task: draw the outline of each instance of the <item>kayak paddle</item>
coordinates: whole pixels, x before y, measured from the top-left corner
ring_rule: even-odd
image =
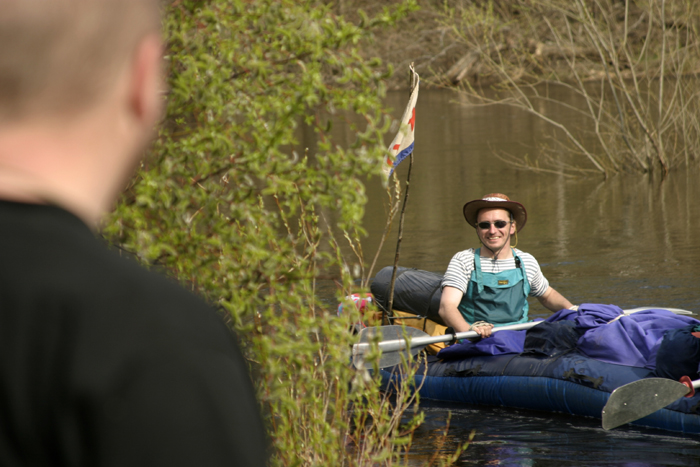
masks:
[[[455,340],[478,337],[477,333],[473,331],[467,331],[459,333],[436,336],[431,336],[415,328],[396,325],[365,328],[360,333],[360,342],[352,346],[353,364],[356,368],[360,367],[365,355],[371,348],[371,340],[378,339],[378,346],[382,353],[379,363],[379,368],[384,368],[400,364],[403,358],[410,358],[428,345],[440,342],[451,342]],[[532,321],[524,323],[497,327],[493,328],[492,333],[504,330],[527,330],[543,321]],[[673,308],[647,307],[640,307],[623,311],[625,315],[653,309],[664,309],[677,314],[693,314],[691,311]],[[374,337],[376,333],[380,334],[378,338]],[[407,337],[411,344],[406,342]]]
[[[431,336],[424,332],[415,328],[395,325],[363,329],[360,333],[360,343],[353,345],[353,365],[358,369],[364,360],[364,356],[372,347],[371,342],[379,329],[379,338],[378,347],[382,352],[379,362],[379,368],[389,367],[401,363],[402,357],[406,359],[416,354],[425,347],[430,344],[441,342],[448,342],[461,339],[479,337],[478,333],[474,331],[467,331],[458,333],[435,336]],[[493,328],[492,333],[504,330],[522,330],[530,328],[544,321],[535,321]]]
[[[613,391],[602,411],[602,426],[606,431],[630,422],[643,418],[666,406],[684,396],[691,397],[695,394],[695,389],[700,388],[700,380],[691,381],[689,377],[683,376],[680,382],[664,378],[646,378],[621,386]]]

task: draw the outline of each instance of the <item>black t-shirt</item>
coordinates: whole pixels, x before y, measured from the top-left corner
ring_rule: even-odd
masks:
[[[233,335],[214,310],[170,280],[153,273],[107,249],[77,217],[57,207],[0,202],[0,466],[54,465],[59,466],[261,466],[266,464],[266,442],[262,422],[247,368]]]

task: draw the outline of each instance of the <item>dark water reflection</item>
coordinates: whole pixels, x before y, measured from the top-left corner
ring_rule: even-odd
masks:
[[[665,179],[640,175],[617,176],[605,181],[599,176],[571,179],[560,174],[519,171],[493,156],[493,150],[536,159],[536,144],[552,134],[546,124],[526,114],[502,107],[462,106],[451,92],[421,91],[417,112],[415,158],[399,265],[443,273],[454,252],[479,245],[474,230],[467,225],[461,213],[463,203],[491,192],[503,192],[526,206],[529,216],[527,225],[519,236],[518,247],[536,256],[552,286],[574,303],[612,303],[628,309],[639,306],[668,306],[700,312],[700,238],[700,175],[697,170],[670,173]],[[457,465],[570,466],[614,465],[619,466],[687,466],[700,464],[700,437],[627,427],[605,432],[598,420],[499,408],[477,407],[421,401],[427,416],[425,424],[419,429],[408,463],[419,466],[439,449],[451,450],[476,430],[474,441]],[[378,180],[367,184],[369,200],[364,223],[369,235],[363,243],[366,259],[377,249],[386,217],[383,191]],[[393,264],[396,236],[395,227],[378,261],[377,268]],[[399,118],[406,101],[405,92],[388,96]],[[443,447],[438,442],[449,412],[453,414],[447,442]],[[550,314],[537,301],[531,302],[531,316],[544,317]],[[398,169],[399,178],[405,181],[408,163],[404,162]],[[577,122],[577,115],[556,114],[565,120]]]
[[[410,457],[413,465],[419,465],[435,454],[439,434],[444,430],[446,412],[450,411],[452,415],[448,440],[440,449],[444,456],[455,449],[461,441],[467,440],[472,430],[476,430],[475,438],[459,459],[456,465],[485,465],[549,467],[568,466],[682,466],[697,465],[700,458],[700,440],[694,437],[647,429],[643,430],[627,427],[608,432],[604,431],[597,420],[567,416],[559,414],[538,413],[513,409],[459,406],[424,401],[421,408],[426,414],[426,421],[417,434]]]

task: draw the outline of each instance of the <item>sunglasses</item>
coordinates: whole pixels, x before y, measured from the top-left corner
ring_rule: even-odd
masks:
[[[498,220],[491,223],[492,222],[485,221],[477,223],[477,226],[479,229],[486,230],[490,229],[491,224],[493,224],[496,228],[501,229],[507,226],[510,222],[502,220]]]

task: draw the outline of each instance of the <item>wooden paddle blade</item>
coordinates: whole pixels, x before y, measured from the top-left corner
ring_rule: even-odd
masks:
[[[662,378],[647,378],[630,383],[615,389],[612,393],[602,411],[602,426],[606,431],[630,422],[643,418],[666,406],[684,396],[689,392],[688,386],[673,380]]]
[[[400,348],[395,350],[383,350],[379,363],[379,367],[383,368],[396,365],[401,362],[402,355],[409,359],[420,351],[425,345],[406,348],[406,339],[422,338],[430,336],[424,332],[415,328],[396,325],[373,327],[363,329],[360,333],[360,343],[353,346],[353,364],[356,368],[360,368],[363,364],[365,355],[371,348],[370,343],[376,340],[380,342],[393,341],[403,341],[404,345]]]

